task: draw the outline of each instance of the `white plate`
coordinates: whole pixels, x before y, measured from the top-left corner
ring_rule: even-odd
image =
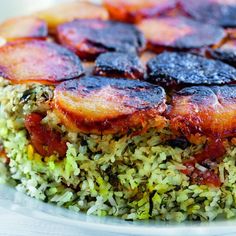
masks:
[[[132,234],[139,235],[164,235],[166,236],[171,235],[182,236],[186,234],[191,236],[200,235],[216,236],[231,235],[236,235],[236,220],[218,221],[208,223],[192,222],[187,222],[179,224],[177,223],[169,223],[153,221],[143,221],[129,222],[113,217],[103,217],[89,216],[83,213],[76,213],[72,211],[36,200],[27,196],[22,193],[18,192],[14,189],[4,185],[0,185],[0,207],[9,209],[33,218],[42,219],[43,221],[59,223],[61,225],[77,227],[80,229],[85,229],[87,233],[95,231],[100,235],[103,235],[111,233],[116,233],[120,235],[128,235]]]
[[[122,235],[171,235],[189,235],[193,236],[196,235],[221,236],[225,235],[230,236],[236,235],[236,220],[218,221],[208,223],[192,222],[187,222],[179,224],[175,223],[169,223],[153,221],[147,221],[129,222],[112,217],[102,217],[88,216],[82,213],[77,213],[49,204],[44,203],[28,197],[23,194],[18,192],[14,189],[4,185],[0,185],[0,207],[9,209],[33,218],[41,219],[48,222],[53,222],[68,226],[78,227],[78,229],[85,229],[87,233],[96,231],[98,235],[109,235],[112,233]],[[33,11],[48,7],[63,0],[42,0],[38,1],[32,0],[0,0],[1,7],[0,12],[0,20],[17,15],[29,14]]]

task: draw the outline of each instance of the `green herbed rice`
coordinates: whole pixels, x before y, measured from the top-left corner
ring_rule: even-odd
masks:
[[[9,165],[0,164],[0,182],[14,181],[17,190],[24,192],[30,196],[48,202],[52,202],[75,211],[85,211],[89,214],[101,216],[111,215],[130,220],[145,219],[150,219],[182,221],[187,219],[200,220],[212,220],[219,216],[230,218],[236,216],[236,147],[229,148],[226,155],[218,166],[221,180],[225,183],[219,188],[215,188],[204,185],[191,185],[189,178],[179,171],[185,168],[182,162],[197,151],[201,150],[202,146],[190,146],[184,150],[166,145],[162,142],[163,135],[168,136],[168,129],[159,131],[151,129],[146,133],[138,136],[124,135],[120,136],[114,135],[89,135],[67,132],[64,126],[59,125],[58,119],[54,113],[50,111],[45,102],[53,98],[53,88],[40,85],[10,85],[5,80],[0,79],[1,92],[0,97],[0,140],[10,160]],[[24,125],[24,116],[34,111],[48,112],[43,122],[53,128],[59,130],[66,138],[68,148],[65,159],[60,159],[55,155],[48,157],[42,157],[36,153],[29,141]]]

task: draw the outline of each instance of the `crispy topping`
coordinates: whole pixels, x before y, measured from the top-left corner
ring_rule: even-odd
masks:
[[[144,20],[138,24],[138,28],[143,32],[146,37],[148,44],[149,49],[159,53],[165,49],[185,49],[200,48],[206,46],[212,45],[220,42],[226,35],[223,29],[216,26],[201,23],[190,19],[185,17],[177,16],[179,17],[164,17]]]
[[[236,135],[236,85],[224,86],[212,86],[210,87],[200,86],[185,88],[177,93],[173,98],[172,105],[169,115],[171,126],[172,131],[177,133],[182,134],[189,138],[190,136],[198,133],[210,137],[222,139],[228,137],[232,137]]]
[[[94,74],[97,75],[111,77],[125,78],[136,79],[142,79],[144,76],[144,69],[139,59],[136,55],[123,53],[113,52],[115,53],[105,53],[100,55],[95,62],[95,67]]]
[[[182,6],[185,11],[191,16],[197,20],[199,20],[203,22],[207,22],[219,25],[226,27],[235,27],[236,25],[236,1],[234,0],[196,0],[180,0]]]
[[[25,16],[23,17],[19,17],[7,20],[1,24],[0,25],[0,37],[5,39],[6,41],[10,41],[22,39],[46,39],[48,33],[47,30],[47,26],[46,22],[37,18],[30,16]]]
[[[128,22],[138,22],[142,19],[144,18],[158,16],[176,7],[176,0],[157,0],[159,1],[153,0],[115,0],[117,1],[109,0],[105,0],[104,5],[107,9],[112,19]]]
[[[220,61],[213,60],[209,59],[199,56],[187,53],[164,52],[149,61],[147,65],[148,70],[149,80],[158,84],[168,87],[177,87],[180,85],[198,85],[203,84],[207,85],[214,84],[212,85],[231,83],[236,81],[236,69]]]
[[[83,59],[92,60],[96,58],[100,54],[106,52],[123,52],[136,53],[140,51],[144,48],[145,41],[143,35],[137,30],[135,26],[118,22],[97,20],[75,20],[75,21],[63,24],[59,26],[57,32],[59,41],[73,51]]]
[[[12,81],[14,83],[19,83],[36,82],[44,84],[56,84],[64,80],[80,77],[83,73],[83,69],[79,58],[68,50],[54,43],[50,43],[45,41],[35,41],[19,41],[12,43],[7,44],[0,48],[0,76],[7,79]]]
[[[159,128],[165,126],[165,119],[160,115],[166,110],[165,99],[165,91],[160,87],[144,82],[133,80],[106,78],[104,77],[86,77],[79,80],[73,80],[61,83],[55,90],[55,109],[57,113],[66,127],[75,131],[81,131],[86,133],[103,134],[123,133],[133,129],[143,130],[147,128],[154,127]]]

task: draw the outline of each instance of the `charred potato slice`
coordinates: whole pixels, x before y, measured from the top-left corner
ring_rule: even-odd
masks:
[[[0,48],[0,76],[13,82],[14,83],[25,83],[36,82],[44,84],[56,84],[64,80],[80,77],[83,73],[83,70],[81,62],[79,58],[73,53],[57,44],[44,41],[32,40],[34,41],[18,41],[11,43],[7,44]]]
[[[160,52],[166,49],[172,50],[175,49],[181,50],[199,48],[206,46],[213,45],[219,43],[226,35],[223,29],[219,27],[199,22],[189,19],[185,17],[177,16],[179,17],[164,17],[144,20],[137,25],[140,30],[146,37],[149,49],[159,53]]]
[[[150,127],[161,128],[165,127],[165,118],[160,115],[166,110],[165,99],[165,91],[160,87],[144,82],[134,80],[118,79],[102,77],[94,77],[85,77],[79,80],[72,80],[64,82],[57,86],[55,90],[54,106],[56,112],[61,119],[63,124],[69,129],[76,132],[82,132],[96,134],[107,134],[124,133],[133,130],[144,130]]]
[[[221,46],[220,47],[215,49],[209,50],[211,57],[215,58],[213,59],[218,59],[222,61],[235,67],[236,67],[236,39],[232,40],[229,40]]]
[[[234,0],[196,0],[180,0],[183,9],[191,16],[197,20],[198,20],[215,24],[225,27],[236,27],[236,1]]]
[[[175,0],[158,0],[160,1],[152,0],[116,0],[117,1],[109,0],[105,0],[104,5],[107,9],[109,13],[111,18],[117,20],[127,22],[139,22],[141,19],[149,17],[154,17],[163,14],[169,10],[175,8],[177,4]]]
[[[10,41],[22,39],[46,39],[48,33],[47,30],[47,26],[46,22],[42,20],[35,17],[29,16],[25,16],[23,17],[19,17],[7,20],[1,24],[0,25],[0,37],[5,39],[6,41]]]
[[[55,32],[56,27],[60,24],[66,23],[76,19],[91,19],[89,18],[107,20],[108,18],[108,13],[105,8],[101,6],[93,4],[88,2],[82,1],[77,1],[79,2],[74,2],[61,4],[53,7],[49,9],[39,12],[36,15],[40,18],[44,20],[48,23],[49,28],[51,32]]]
[[[236,85],[225,85],[223,86],[214,86],[210,87],[200,86],[185,88],[177,93],[173,98],[172,105],[170,113],[170,117],[171,127],[174,131],[180,132],[188,137],[192,134],[198,133],[215,138],[220,138],[222,139],[226,137],[235,136],[236,134]]]
[[[142,65],[139,59],[136,55],[132,54],[121,53],[115,52],[114,53],[110,52],[109,53],[105,53],[100,55],[95,62],[95,67],[94,74],[97,75],[111,77],[115,77],[135,79],[142,79],[144,76],[144,70]]]
[[[214,85],[221,84],[232,83],[236,81],[236,69],[220,61],[209,59],[199,56],[187,53],[165,52],[148,61],[147,65],[148,75],[148,80],[163,86],[177,88],[180,86],[193,85]]]
[[[71,22],[63,24],[58,27],[57,32],[58,38],[61,43],[67,47],[72,50],[83,59],[92,60],[96,58],[99,54],[111,51],[114,52],[125,52],[136,53],[140,51],[144,48],[145,42],[143,35],[137,30],[135,26],[118,22],[97,20],[76,20]]]

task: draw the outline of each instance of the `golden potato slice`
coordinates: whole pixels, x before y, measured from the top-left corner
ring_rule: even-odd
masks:
[[[108,18],[108,13],[105,8],[101,6],[93,4],[88,2],[82,1],[73,1],[75,2],[61,4],[53,7],[49,9],[39,12],[36,15],[40,18],[44,20],[48,23],[49,28],[51,32],[55,32],[56,27],[60,24],[62,24],[71,21],[75,19],[100,19],[107,20]]]
[[[46,39],[48,33],[47,30],[47,26],[46,22],[40,19],[30,16],[23,16],[25,17],[20,17],[14,18],[7,20],[1,24],[0,25],[0,37],[5,39],[6,41],[10,41],[22,39]]]
[[[0,47],[0,75],[4,78],[9,80],[14,83],[27,83],[36,82],[44,84],[56,84],[61,81],[69,79],[76,78],[82,75],[84,73],[80,59],[77,56],[67,49],[59,45],[45,41],[38,40],[18,41],[4,45],[5,46]]]
[[[165,97],[165,92],[161,87],[144,82],[136,81],[138,80],[119,79],[91,76],[93,77],[85,77],[79,80],[72,80],[62,83],[56,87],[55,92],[54,104],[55,110],[65,126],[71,130],[77,132],[82,132],[96,134],[105,134],[124,133],[133,130],[139,130],[141,131],[151,127],[162,128],[165,126],[165,118],[160,115],[166,110]]]
[[[105,0],[104,5],[107,9],[109,13],[111,18],[117,20],[127,22],[138,22],[142,19],[144,18],[158,16],[176,7],[176,0],[122,0]]]

